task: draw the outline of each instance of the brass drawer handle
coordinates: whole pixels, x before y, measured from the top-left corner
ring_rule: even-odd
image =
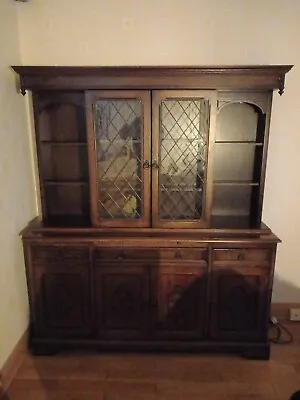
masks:
[[[237,256],[237,260],[240,261],[244,260],[244,256],[243,252],[239,252]]]
[[[183,256],[181,252],[179,251],[175,253],[175,258],[178,259],[183,259]]]

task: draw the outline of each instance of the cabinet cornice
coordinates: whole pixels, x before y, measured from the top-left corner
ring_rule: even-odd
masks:
[[[80,66],[76,67],[64,66],[12,66],[13,70],[20,76],[20,89],[23,94],[28,90],[58,90],[62,89],[77,90],[100,89],[179,89],[183,88],[188,89],[241,90],[272,90],[279,89],[279,93],[283,94],[285,74],[294,66],[290,65],[252,65],[226,66],[128,66],[120,67],[104,66],[100,67],[92,66]]]

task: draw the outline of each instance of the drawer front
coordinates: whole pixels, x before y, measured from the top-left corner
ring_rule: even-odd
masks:
[[[166,260],[170,261],[191,260],[203,260],[207,261],[208,255],[208,250],[204,248],[203,249],[197,248],[198,249],[192,248],[154,249],[113,249],[97,248],[95,251],[95,260],[117,260],[121,261],[124,260]]]
[[[272,249],[260,248],[246,248],[248,249],[242,248],[238,248],[234,249],[213,249],[213,260],[216,261],[242,262],[270,262],[272,258]]]
[[[160,252],[160,258],[164,260],[172,260],[177,261],[184,260],[207,261],[208,259],[208,249],[202,248],[185,248],[169,249],[165,248],[167,249],[161,249]]]
[[[76,265],[84,263],[85,264],[89,262],[89,247],[79,247],[64,245],[42,246],[44,245],[35,245],[31,247],[32,264],[37,265],[68,265]]]
[[[110,249],[102,248],[97,248],[94,254],[95,260],[105,260],[116,261],[140,259],[158,259],[158,250],[154,249],[130,249],[124,248],[126,249],[118,248],[120,249],[115,248]]]

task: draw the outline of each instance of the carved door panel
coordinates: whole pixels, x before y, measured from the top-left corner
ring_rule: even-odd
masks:
[[[147,267],[139,265],[134,265],[120,262],[118,263],[110,263],[97,267],[95,271],[95,282],[96,310],[97,316],[96,316],[98,336],[103,338],[126,339],[141,338],[147,335],[147,328],[149,317],[149,275]]]
[[[206,263],[201,261],[201,264],[197,263],[181,265],[176,264],[162,265],[154,269],[154,285],[155,291],[154,296],[155,326],[156,337],[164,338],[189,338],[200,339],[203,335],[205,307],[206,289]]]
[[[43,336],[55,336],[59,337],[64,336],[87,336],[90,332],[91,328],[90,319],[90,308],[89,269],[87,265],[80,266],[76,265],[72,270],[68,267],[58,266],[50,266],[36,267],[34,272],[35,274],[35,288],[36,320],[34,326],[36,333]]]
[[[266,315],[269,297],[268,294],[268,269],[255,266],[236,266],[234,262],[231,266],[218,267],[214,269],[212,277],[212,297],[210,315],[210,336],[214,339],[239,341],[240,340],[265,340],[267,319]]]

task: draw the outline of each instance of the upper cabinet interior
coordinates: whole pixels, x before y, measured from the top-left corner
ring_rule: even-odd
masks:
[[[272,98],[274,88],[283,93],[285,75],[292,66],[244,66],[240,67],[60,67],[12,67],[20,75],[21,91],[32,90],[43,222],[46,226],[67,227],[130,228],[183,229],[187,228],[226,229],[260,229]]]

